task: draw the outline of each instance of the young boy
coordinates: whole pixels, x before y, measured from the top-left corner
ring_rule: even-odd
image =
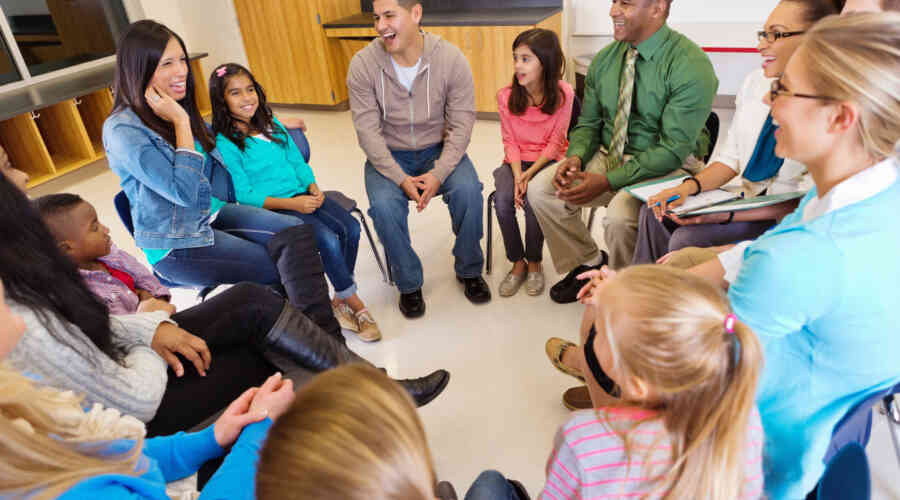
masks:
[[[175,307],[169,303],[170,292],[157,278],[133,257],[112,244],[108,228],[100,223],[93,206],[75,194],[53,194],[38,198],[32,201],[58,243],[60,250],[75,263],[89,288],[105,302],[111,314],[129,314],[159,310],[167,311],[170,315],[175,313]]]

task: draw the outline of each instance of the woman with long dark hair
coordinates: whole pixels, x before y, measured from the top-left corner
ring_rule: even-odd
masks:
[[[187,51],[181,38],[164,26],[149,19],[132,23],[123,35],[118,47],[114,107],[103,128],[103,139],[110,167],[120,177],[122,187],[130,202],[135,241],[156,271],[171,281],[185,285],[205,286],[245,281],[283,286],[289,301],[342,342],[339,326],[332,312],[321,262],[311,227],[297,226],[296,219],[256,207],[236,204],[231,179],[215,146],[214,136],[203,121],[194,99],[194,78],[187,60]]]
[[[243,283],[169,318],[164,311],[111,317],[103,303],[87,288],[74,263],[60,252],[53,236],[27,198],[4,176],[0,176],[0,273],[10,306],[26,322],[26,333],[10,356],[10,363],[22,372],[38,376],[45,384],[82,393],[88,403],[101,403],[147,422],[149,435],[166,434],[193,427],[215,414],[249,387],[257,386],[278,369],[290,371],[300,367],[317,373],[345,362],[366,362],[273,292],[259,284]],[[401,382],[416,401],[423,405],[441,393],[449,378],[447,371],[439,370],[426,377]],[[173,369],[167,376],[166,361]]]

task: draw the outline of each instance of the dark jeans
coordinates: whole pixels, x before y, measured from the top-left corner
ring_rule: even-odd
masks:
[[[229,404],[247,389],[259,385],[278,370],[262,356],[262,340],[279,318],[285,303],[284,299],[265,287],[251,283],[241,283],[195,306],[175,314],[171,317],[182,328],[206,341],[212,355],[210,367],[205,378],[199,375],[191,362],[181,357],[185,370],[183,377],[178,377],[169,369],[167,387],[156,415],[147,425],[148,437],[171,434],[194,427]]]
[[[703,224],[680,226],[665,217],[661,222],[656,219],[651,209],[645,205],[640,210],[638,226],[638,235],[632,265],[654,263],[667,253],[688,247],[706,247],[724,245],[757,238],[774,225],[777,221],[732,222],[728,224]]]
[[[182,285],[202,287],[223,284],[232,284],[247,281],[264,284],[276,284],[280,282],[277,270],[269,255],[266,245],[272,236],[283,230],[297,225],[297,218],[264,209],[246,205],[226,204],[218,213],[211,226],[214,230],[214,242],[213,246],[172,250],[167,256],[154,265],[154,270],[168,280]]]
[[[410,293],[421,288],[424,280],[421,260],[412,248],[408,223],[409,199],[401,188],[391,180],[379,173],[368,160],[365,166],[365,183],[370,205],[368,212],[374,222],[375,228],[388,256],[396,285],[401,293]],[[483,235],[483,208],[482,185],[468,156],[464,155],[441,185],[437,192],[448,206],[456,239],[453,249],[456,275],[462,278],[471,278],[481,276],[484,258],[480,242]],[[417,151],[391,151],[392,155],[407,175],[416,176],[432,171],[435,160],[441,155],[443,144],[439,144]]]
[[[526,226],[524,248],[518,221],[516,217],[515,196],[515,183],[511,166],[504,163],[493,172],[496,192],[494,200],[498,222],[504,243],[508,260],[514,263],[524,259],[530,262],[542,262],[542,253],[544,242],[544,236],[536,217],[526,196],[524,200],[524,210]],[[533,162],[522,162],[523,171],[531,166]]]
[[[333,200],[326,197],[321,207],[311,214],[304,214],[293,211],[279,211],[279,213],[296,217],[303,223],[311,225],[314,229],[317,245],[321,256],[325,271],[335,291],[335,296],[340,299],[348,298],[357,292],[357,286],[354,280],[354,272],[358,251],[360,235],[360,224],[350,213]]]

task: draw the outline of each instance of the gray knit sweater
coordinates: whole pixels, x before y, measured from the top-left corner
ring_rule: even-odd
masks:
[[[7,299],[12,311],[24,319],[26,327],[25,334],[7,359],[12,367],[26,374],[38,376],[43,384],[64,390],[71,390],[77,394],[83,394],[88,404],[99,403],[146,422],[153,418],[162,399],[167,383],[167,364],[150,347],[155,332],[160,323],[167,320],[167,315],[162,311],[110,317],[114,345],[121,347],[126,353],[121,365],[102,352],[75,326],[50,315],[51,329],[61,335],[67,335],[68,330],[80,336],[71,342],[78,350],[57,341],[40,321],[38,315],[28,308]]]

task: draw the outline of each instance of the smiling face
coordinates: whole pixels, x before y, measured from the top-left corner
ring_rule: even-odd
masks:
[[[793,159],[808,166],[818,164],[832,149],[836,138],[831,127],[832,107],[828,101],[785,95],[775,97],[774,103],[769,96],[765,100],[771,107],[772,118],[778,127],[775,133],[776,142],[775,154],[780,157]],[[783,87],[792,93],[815,95],[814,87],[808,77],[805,48],[800,47],[788,63],[781,80]]]
[[[180,44],[176,38],[172,36],[167,44],[151,80],[150,84],[171,97],[178,102],[185,97],[187,93],[187,78],[189,74],[187,58]]]
[[[230,114],[237,119],[244,122],[249,122],[255,114],[258,108],[259,99],[256,87],[251,79],[245,74],[232,75],[228,80],[224,93],[224,99],[228,107]]]
[[[791,57],[802,42],[803,35],[796,35],[776,40],[770,43],[765,38],[758,43],[758,49],[763,59],[762,67],[767,78],[774,78],[783,73]],[[776,7],[769,16],[763,29],[767,32],[778,32],[782,33],[804,31],[810,27],[804,22],[805,8],[800,2],[782,1]]]
[[[528,45],[522,44],[513,50],[513,54],[514,66],[516,78],[519,84],[529,90],[529,94],[534,90],[540,90],[543,79],[543,66],[538,58],[532,51]]]
[[[409,9],[400,6],[396,0],[375,0],[373,5],[374,25],[376,31],[383,41],[385,49],[392,55],[397,54],[413,46],[418,35],[422,12],[422,7],[418,4],[414,5]]]
[[[659,0],[613,0],[610,10],[614,31],[614,40],[637,45],[651,37],[665,22],[665,16],[666,2]]]

